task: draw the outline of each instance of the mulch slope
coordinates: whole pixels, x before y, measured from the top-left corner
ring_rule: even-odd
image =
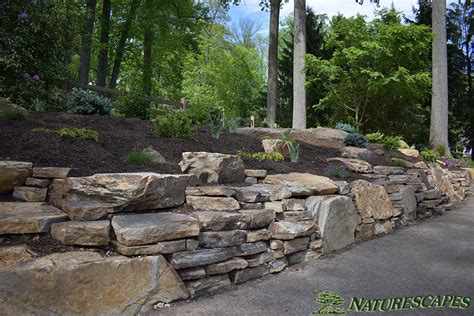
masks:
[[[33,162],[35,166],[51,166],[70,167],[79,169],[78,175],[86,176],[97,173],[112,172],[139,172],[146,171],[160,173],[181,173],[178,163],[181,159],[182,152],[189,151],[202,151],[234,154],[239,150],[255,152],[262,151],[261,142],[259,138],[225,132],[219,139],[213,138],[207,130],[201,129],[192,137],[188,139],[170,138],[160,138],[154,134],[154,126],[152,122],[107,116],[86,116],[61,113],[31,113],[26,121],[14,121],[0,120],[0,159],[6,159]],[[260,162],[250,158],[243,158],[246,168],[265,169],[271,174],[294,172],[306,172],[323,175],[327,158],[339,157],[339,150],[330,148],[320,147],[302,143],[302,155],[299,163],[266,161]],[[129,164],[123,160],[124,155],[134,149],[142,149],[150,146],[159,151],[166,158],[166,163],[149,166],[138,166]],[[90,128],[99,132],[99,142],[58,136],[55,132],[35,132],[31,130],[39,127],[55,130],[65,127]],[[360,178],[360,175],[353,174],[348,180]]]

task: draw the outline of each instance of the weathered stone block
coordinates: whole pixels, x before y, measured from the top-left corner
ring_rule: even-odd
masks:
[[[193,196],[186,196],[186,203],[190,206],[195,210],[204,211],[227,211],[231,212],[240,209],[240,205],[234,198],[226,197],[215,197]]]
[[[247,242],[250,243],[264,240],[268,240],[271,239],[272,234],[269,230],[265,229],[259,229],[261,230],[252,231],[248,231],[247,234]]]
[[[62,179],[67,178],[70,174],[72,170],[71,168],[49,167],[36,167],[34,168],[33,169],[33,177],[36,178],[60,179]]]
[[[388,219],[394,215],[394,209],[390,200],[384,187],[380,185],[370,183],[364,180],[357,180],[351,183],[352,192],[357,209],[362,218],[367,218],[372,217],[375,219]]]
[[[110,222],[107,220],[98,221],[82,222],[73,221],[51,224],[51,234],[53,238],[59,241],[63,244],[68,245],[97,246],[106,246],[109,242]]]
[[[296,252],[301,251],[307,248],[309,242],[309,238],[307,237],[303,237],[305,238],[299,238],[288,241],[285,241],[283,245],[283,251],[285,255],[287,255]]]
[[[241,245],[236,248],[236,255],[241,256],[246,256],[255,254],[267,251],[268,249],[268,243],[265,241],[258,241],[260,242],[250,243],[246,243]]]
[[[199,220],[201,224],[204,231],[209,230],[215,231],[228,230],[234,230],[247,229],[249,226],[251,218],[243,214],[239,213],[227,212],[205,211],[201,211],[192,213],[191,216]]]
[[[267,174],[267,170],[261,169],[246,169],[245,172],[245,176],[250,177],[261,178],[265,178]]]
[[[232,271],[229,275],[230,278],[233,283],[237,284],[249,281],[255,279],[260,278],[270,273],[270,268],[266,265],[262,265],[254,268],[249,268],[242,270]]]
[[[119,243],[128,246],[132,246],[150,244],[162,241],[177,239],[188,237],[198,236],[200,230],[198,221],[190,216],[174,213],[149,213],[143,214],[117,215],[112,218],[112,225],[116,236]]]
[[[315,232],[316,228],[316,224],[313,222],[302,222],[298,223],[290,222],[275,222],[270,225],[269,229],[272,233],[272,238],[279,239],[288,240],[296,238],[310,235]]]
[[[228,274],[219,275],[201,279],[194,281],[186,282],[186,287],[190,294],[190,298],[194,298],[205,295],[218,292],[230,286],[231,285]]]
[[[285,269],[288,265],[288,260],[285,258],[287,257],[285,257],[281,258],[275,259],[269,262],[268,264],[270,271],[270,273],[278,273]]]
[[[271,210],[265,209],[259,209],[255,210],[242,210],[239,212],[247,217],[250,223],[249,225],[249,229],[255,229],[259,228],[268,227],[268,225],[274,221],[275,217],[275,212]]]
[[[234,270],[239,270],[244,269],[248,267],[248,261],[242,258],[235,257],[233,258],[223,262],[217,263],[207,266],[206,270],[209,275],[224,274],[228,273]]]
[[[245,243],[247,238],[247,232],[242,230],[236,230],[232,231],[220,231],[216,232],[214,231],[202,232],[199,236],[199,243],[201,247],[208,248],[213,248],[226,247],[237,246]]]
[[[33,164],[29,162],[7,161],[0,161],[0,195],[5,194],[12,192],[15,187],[23,185],[26,179],[32,174],[32,170]]]
[[[44,202],[46,199],[47,193],[47,189],[43,188],[39,188],[22,186],[23,187],[15,187],[14,191],[13,192],[13,198],[16,200],[26,202]]]
[[[207,265],[227,260],[235,256],[235,248],[215,248],[213,249],[202,249],[198,250],[175,253],[171,256],[171,263],[173,267],[177,269],[188,268]]]
[[[180,240],[164,241],[153,244],[137,246],[125,246],[117,242],[114,242],[115,247],[116,251],[123,255],[128,256],[150,255],[159,254],[170,254],[187,250],[186,245],[186,240]]]
[[[178,273],[180,277],[183,281],[200,279],[206,277],[206,270],[202,267],[198,267],[196,268],[184,269],[178,270]]]
[[[287,256],[288,262],[288,266],[293,265],[301,263],[305,261],[308,252],[306,251],[308,250],[302,250],[304,251],[294,252]]]
[[[48,188],[48,185],[49,187],[51,181],[48,179],[44,179],[32,178],[30,177],[25,180],[25,186],[40,188]]]
[[[293,196],[327,195],[337,193],[338,188],[334,181],[326,177],[320,176],[315,175],[307,173],[292,173],[288,174],[284,174],[270,175],[265,178],[263,182],[265,183],[279,185],[284,185],[288,186]]]

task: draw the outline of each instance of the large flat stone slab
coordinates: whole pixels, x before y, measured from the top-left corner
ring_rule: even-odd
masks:
[[[133,246],[150,244],[163,241],[198,236],[200,231],[199,222],[195,219],[187,215],[165,212],[167,213],[153,213],[141,214],[119,215],[114,216],[112,220],[112,226],[119,243],[128,246]]]
[[[177,240],[165,241],[147,245],[135,246],[125,246],[115,241],[114,244],[116,251],[123,255],[128,256],[148,255],[161,254],[171,254],[177,252],[186,251],[186,240],[184,239]]]
[[[231,285],[228,274],[219,275],[201,279],[194,281],[186,282],[186,288],[188,289],[191,298],[195,298],[201,296],[218,292],[223,290]]]
[[[81,177],[53,180],[54,203],[65,210],[73,220],[80,220],[84,221],[102,219],[109,213],[126,212],[167,208],[178,206],[184,203],[185,197],[185,189],[196,182],[195,176],[187,175],[171,175],[151,173],[117,173],[113,174],[98,174],[88,177]],[[59,181],[58,185],[54,184]]]
[[[68,216],[60,210],[52,206],[42,203],[10,202],[0,203],[0,234],[23,234],[48,232],[52,223],[67,221],[69,220]]]
[[[162,256],[152,256],[136,258],[129,258],[121,256],[103,257],[97,253],[89,252],[69,252],[46,256],[8,269],[0,269],[0,314],[5,315],[133,315],[150,312],[156,302],[170,302],[175,300],[188,298],[188,292],[177,274]]]
[[[58,179],[62,179],[67,178],[70,174],[72,170],[71,168],[53,167],[36,167],[34,168],[33,169],[33,177],[37,178]]]
[[[254,210],[250,209],[248,210],[240,210],[239,213],[243,215],[248,219],[249,223],[249,229],[265,228],[266,227],[275,220],[275,211],[267,209],[258,209]]]
[[[32,174],[32,170],[33,164],[29,162],[7,161],[0,161],[0,195],[11,193],[16,186],[23,185],[26,179]]]
[[[84,222],[72,221],[52,224],[51,229],[51,236],[63,244],[68,245],[97,246],[104,246],[108,245],[109,241],[110,224],[109,220],[102,220],[100,221],[94,221]]]
[[[46,199],[48,189],[44,188],[28,187],[25,186],[18,186],[14,189],[12,197],[16,200],[18,201],[29,202],[44,202]]]
[[[191,214],[191,216],[199,220],[201,224],[202,230],[220,231],[223,230],[232,230],[247,229],[252,219],[251,217],[244,214],[231,212],[204,211],[199,211]]]
[[[325,195],[337,193],[338,187],[335,182],[330,179],[326,177],[311,174],[307,173],[290,173],[288,174],[284,174],[270,175],[266,177],[263,181],[270,184],[284,185],[288,186],[294,197],[295,196]]]
[[[218,197],[196,196],[186,196],[186,203],[190,206],[195,210],[202,211],[229,211],[231,212],[240,209],[240,205],[234,198],[228,197]]]
[[[243,230],[234,230],[232,231],[212,231],[202,232],[199,236],[199,244],[204,248],[209,248],[230,247],[240,245],[246,242],[247,238],[247,232]]]
[[[269,229],[272,233],[272,238],[276,239],[289,240],[299,237],[308,236],[315,232],[316,228],[316,223],[311,221],[298,223],[292,222],[285,222],[275,222],[270,225]]]
[[[285,185],[253,184],[255,185],[244,187],[234,187],[233,189],[235,192],[235,197],[239,202],[248,203],[264,202],[277,201],[285,199],[291,197],[292,193]]]

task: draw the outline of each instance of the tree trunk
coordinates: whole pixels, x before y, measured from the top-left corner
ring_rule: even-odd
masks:
[[[292,127],[295,129],[306,129],[306,102],[305,83],[304,60],[306,49],[306,0],[295,0],[294,5],[294,44],[293,67],[293,120]]]
[[[97,82],[97,86],[106,87],[106,81],[108,65],[108,47],[109,43],[110,23],[111,4],[110,0],[103,0],[102,14],[101,21],[100,46],[98,56]]]
[[[271,0],[270,7],[270,16],[269,39],[268,64],[268,80],[267,103],[267,117],[266,119],[269,126],[273,128],[276,121],[276,115],[278,95],[278,44],[279,22],[280,4],[282,0]]]
[[[446,150],[446,156],[450,156],[448,137],[448,82],[447,59],[446,15],[446,2],[443,0],[432,0],[432,21],[435,37],[433,41],[432,58],[432,75],[433,79],[432,92],[431,120],[430,133],[430,147],[434,149],[441,145],[445,146]]]
[[[79,83],[86,85],[89,81],[89,74],[91,57],[92,37],[94,27],[96,4],[96,0],[87,0],[87,8],[89,11],[89,13],[86,24],[84,28],[81,43],[81,47],[79,69],[79,73],[78,77]]]
[[[146,19],[144,27],[144,48],[143,71],[143,91],[144,95],[149,96],[151,95],[151,89],[152,67],[152,56],[153,38],[153,34],[152,25],[149,20]],[[146,11],[148,16],[151,9],[152,0],[146,0],[145,5]]]
[[[113,68],[110,80],[109,87],[115,90],[120,72],[120,68],[122,59],[125,51],[125,47],[126,43],[131,27],[132,23],[135,18],[136,12],[139,4],[139,0],[133,0],[131,4],[130,9],[127,16],[122,29],[120,38],[117,47],[114,60]]]

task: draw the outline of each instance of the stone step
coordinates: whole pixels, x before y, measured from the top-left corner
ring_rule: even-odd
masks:
[[[0,204],[0,234],[18,234],[41,233],[48,232],[52,223],[68,221],[69,219],[67,215],[58,209],[45,203],[12,202],[4,202]]]
[[[106,246],[109,242],[109,238],[110,224],[109,220],[102,220],[100,221],[86,221],[88,222],[72,221],[52,224],[51,229],[51,236],[63,244],[68,245],[95,246]]]
[[[189,216],[175,213],[163,212],[165,213],[152,213],[142,214],[120,215],[114,216],[112,220],[112,226],[116,235],[118,242],[127,246],[134,246],[150,244],[162,241],[198,236],[200,231],[199,221]]]

